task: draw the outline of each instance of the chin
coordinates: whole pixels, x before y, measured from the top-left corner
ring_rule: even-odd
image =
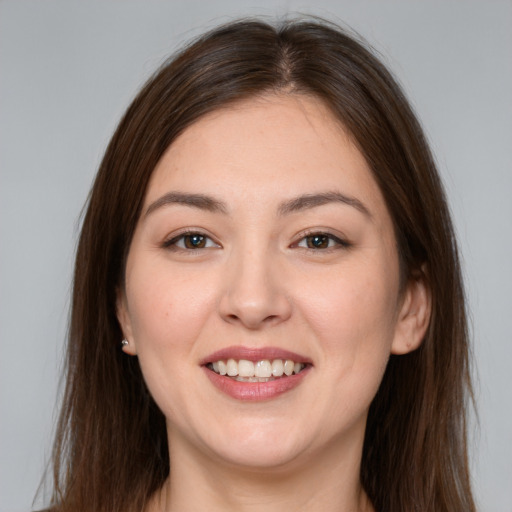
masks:
[[[227,464],[248,470],[259,471],[257,470],[284,469],[293,465],[305,451],[304,447],[295,446],[291,443],[282,444],[282,442],[250,443],[247,442],[242,446],[234,444],[221,450],[217,449],[216,456]]]
[[[210,458],[222,460],[228,464],[254,470],[286,467],[301,457],[311,445],[310,439],[315,439],[315,434],[302,424],[300,429],[294,418],[260,418],[254,417],[231,421],[215,426],[211,425],[207,432],[202,432],[202,444],[205,448]]]

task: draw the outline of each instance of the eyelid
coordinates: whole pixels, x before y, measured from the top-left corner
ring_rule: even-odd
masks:
[[[203,236],[204,237],[213,243],[216,247],[220,248],[221,246],[219,242],[217,242],[213,236],[209,234],[204,230],[199,228],[187,227],[188,228],[183,228],[173,233],[166,237],[162,244],[162,248],[179,250],[183,251],[190,252],[198,251],[202,249],[208,249],[215,248],[210,245],[206,247],[194,249],[189,249],[185,247],[181,247],[176,244],[180,239],[184,239],[186,236],[195,235]]]
[[[352,245],[344,235],[340,234],[335,234],[330,231],[331,230],[319,228],[305,230],[297,234],[296,241],[289,246],[293,248],[298,247],[315,252],[328,252],[333,250],[350,248]],[[324,236],[335,242],[337,245],[324,248],[312,248],[299,245],[302,242],[307,238],[314,236]]]
[[[314,228],[305,230],[297,234],[294,241],[289,247],[294,248],[299,247],[314,252],[327,252],[338,249],[346,249],[352,246],[352,245],[343,234],[333,234],[330,230],[322,228]],[[211,235],[203,229],[191,227],[186,227],[174,232],[165,239],[161,245],[163,248],[181,250],[187,252],[194,252],[201,249],[222,248],[221,244]],[[193,249],[178,246],[177,243],[188,235],[198,235],[204,237],[210,241],[209,245],[205,247],[200,247]],[[300,245],[305,239],[314,236],[325,236],[331,241],[335,242],[335,246],[329,246],[325,248],[317,248],[305,247]]]

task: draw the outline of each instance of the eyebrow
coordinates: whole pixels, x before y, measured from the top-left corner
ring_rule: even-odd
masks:
[[[227,213],[228,209],[224,202],[203,194],[194,194],[178,192],[169,192],[153,202],[149,206],[143,216],[146,217],[156,210],[164,206],[178,204],[216,213]]]
[[[331,203],[341,203],[353,207],[371,219],[372,216],[368,208],[359,200],[353,197],[348,196],[336,191],[314,194],[306,194],[290,200],[286,201],[279,206],[278,211],[279,215],[285,215],[324,205]]]
[[[371,219],[372,215],[368,209],[360,200],[335,191],[313,194],[305,194],[285,201],[280,204],[277,211],[279,216],[284,216],[331,203],[341,203],[353,207]],[[215,213],[219,213],[228,214],[228,207],[224,202],[207,195],[178,192],[173,191],[162,196],[149,205],[144,214],[144,218],[163,206],[176,204],[183,205]]]

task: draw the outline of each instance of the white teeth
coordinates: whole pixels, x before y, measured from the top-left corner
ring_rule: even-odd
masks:
[[[238,374],[238,365],[234,359],[228,359],[226,364],[227,368],[227,375],[230,376],[237,376]]]
[[[209,365],[212,370],[218,374],[236,378],[235,380],[250,382],[265,382],[284,375],[289,376],[293,374],[297,374],[305,368],[305,363],[296,363],[291,360],[285,360],[277,359],[272,361],[268,360],[262,360],[255,362],[242,359],[238,361],[229,358],[227,361],[221,360],[213,362]]]
[[[274,360],[272,363],[272,375],[275,377],[280,377],[283,375],[284,371],[284,366],[282,360],[277,359],[279,360]]]
[[[227,373],[227,366],[225,362],[223,361],[219,361],[217,362],[218,366],[218,373],[221,375],[226,375]],[[215,372],[215,367],[214,370]]]
[[[290,360],[286,360],[284,364],[284,373],[288,376],[292,375],[292,374],[294,370],[294,362]]]
[[[238,364],[238,375],[241,377],[253,377],[255,374],[255,366],[253,362],[252,361],[244,360],[240,360]]]
[[[261,360],[263,361],[258,361],[254,366],[254,373],[255,377],[258,377],[267,378],[272,376],[272,367],[270,361],[266,360]]]

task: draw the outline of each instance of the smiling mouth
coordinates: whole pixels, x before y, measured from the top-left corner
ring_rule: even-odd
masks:
[[[219,375],[228,377],[233,380],[240,382],[246,382],[255,383],[268,382],[292,376],[303,371],[309,364],[307,363],[296,362],[290,359],[265,359],[253,362],[245,359],[236,360],[231,358],[226,360],[219,360],[206,364],[207,368]]]

